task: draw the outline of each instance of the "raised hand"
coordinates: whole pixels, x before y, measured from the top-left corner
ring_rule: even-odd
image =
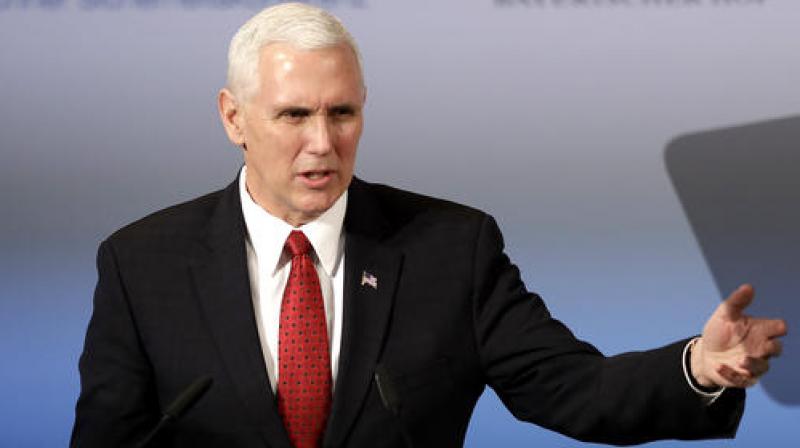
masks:
[[[754,298],[753,288],[749,285],[742,285],[720,304],[705,325],[702,336],[692,348],[691,359],[691,370],[698,383],[706,387],[750,387],[769,369],[769,359],[780,354],[782,347],[779,338],[787,333],[787,326],[783,319],[767,319],[748,316],[744,311]]]

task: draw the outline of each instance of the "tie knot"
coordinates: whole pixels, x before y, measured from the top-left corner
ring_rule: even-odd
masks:
[[[302,231],[293,230],[287,239],[285,245],[285,249],[290,253],[292,257],[307,254],[311,251],[311,243]]]

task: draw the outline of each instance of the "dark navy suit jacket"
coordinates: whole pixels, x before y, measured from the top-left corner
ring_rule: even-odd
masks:
[[[681,369],[682,341],[657,350],[605,357],[550,316],[540,297],[527,291],[516,268],[504,254],[502,238],[495,221],[485,213],[463,206],[353,179],[350,189],[344,229],[346,233],[343,335],[338,377],[324,447],[461,447],[472,411],[486,384],[493,388],[514,416],[582,440],[626,444],[664,438],[732,437],[743,409],[743,390],[730,390],[708,408],[687,385]],[[290,447],[269,384],[254,317],[245,254],[245,230],[236,181],[223,190],[158,212],[118,231],[100,245],[98,257],[99,281],[80,365],[82,390],[77,406],[72,447],[130,447],[155,425],[161,411],[178,393],[199,376],[212,375],[214,384],[208,393],[158,440],[163,447]],[[377,289],[361,282],[364,271],[377,277]]]

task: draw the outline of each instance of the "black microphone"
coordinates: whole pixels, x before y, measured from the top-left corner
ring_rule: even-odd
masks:
[[[158,423],[142,441],[136,448],[145,448],[158,434],[161,430],[179,418],[189,409],[206,393],[214,381],[211,376],[206,375],[197,379],[193,382],[167,407]]]

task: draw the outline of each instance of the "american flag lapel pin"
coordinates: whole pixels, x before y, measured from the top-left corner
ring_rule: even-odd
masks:
[[[377,291],[378,284],[378,280],[376,276],[366,271],[362,271],[361,286],[368,285]]]

